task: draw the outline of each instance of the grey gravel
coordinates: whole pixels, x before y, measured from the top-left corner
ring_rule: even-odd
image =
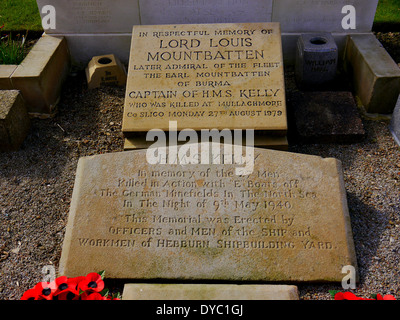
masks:
[[[19,300],[24,291],[43,279],[42,266],[52,265],[57,269],[67,220],[77,164],[79,157],[123,150],[123,137],[121,131],[123,105],[125,90],[121,88],[105,88],[88,91],[83,73],[79,73],[68,79],[64,87],[57,114],[51,119],[33,119],[30,133],[19,151],[0,154],[0,300]],[[371,120],[363,118],[366,134],[364,141],[354,144],[320,144],[291,146],[289,151],[336,158],[342,161],[359,271],[360,282],[353,292],[362,297],[368,298],[372,294],[391,294],[400,299],[400,148],[394,141],[389,131],[387,120]],[[318,284],[310,285],[298,284],[301,299],[332,299],[328,290],[342,290],[340,284]],[[122,292],[122,284],[109,283],[114,286]]]

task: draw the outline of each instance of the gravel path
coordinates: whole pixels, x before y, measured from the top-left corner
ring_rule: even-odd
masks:
[[[74,182],[78,157],[104,153],[123,151],[123,139],[121,128],[124,94],[125,90],[120,88],[106,88],[87,91],[83,72],[70,77],[65,85],[56,116],[51,119],[32,121],[32,128],[20,151],[0,154],[0,300],[18,300],[24,292],[43,279],[42,268],[47,265],[53,265],[57,271]],[[365,141],[356,144],[291,146],[289,151],[328,157],[334,157],[342,161],[346,188],[358,263],[360,282],[354,291],[358,296],[369,297],[373,293],[392,294],[400,300],[400,147],[396,145],[388,129],[388,121],[363,119],[366,132]],[[299,285],[300,299],[331,299],[329,290],[341,290],[340,285]],[[110,283],[109,287],[123,290],[120,284]]]

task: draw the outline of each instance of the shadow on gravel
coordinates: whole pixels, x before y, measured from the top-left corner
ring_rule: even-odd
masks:
[[[380,240],[388,224],[389,219],[385,213],[362,202],[357,195],[349,193],[348,192],[347,197],[352,229],[355,248],[356,252],[360,285],[362,285],[367,274],[370,266],[376,256],[380,244]]]
[[[79,157],[101,153],[117,151],[122,151],[123,140],[120,131],[120,123],[122,119],[122,103],[124,95],[124,90],[120,88],[108,88],[96,89],[89,91],[86,86],[85,74],[82,72],[69,77],[64,85],[57,112],[53,118],[45,119],[32,119],[30,132],[20,149],[15,152],[0,153],[0,177],[9,178],[18,184],[19,177],[28,177],[46,179],[56,178],[62,173],[65,167],[71,160],[76,162]],[[107,98],[114,100],[114,104],[101,103]]]

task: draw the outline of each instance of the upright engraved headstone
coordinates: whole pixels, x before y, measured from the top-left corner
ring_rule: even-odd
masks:
[[[247,164],[255,166],[249,175],[237,175],[238,164],[227,164],[230,158],[221,157],[225,161],[184,165],[183,163],[151,165],[146,160],[146,150],[138,150],[81,158],[78,165],[70,212],[60,264],[60,273],[69,276],[76,276],[97,270],[106,270],[109,278],[138,279],[170,279],[252,281],[339,281],[343,278],[342,267],[346,265],[357,267],[341,166],[339,160],[272,150],[254,148],[254,161]],[[173,159],[177,156],[173,148],[159,149],[160,153],[166,152],[167,158]],[[204,154],[207,144],[196,144],[194,152]],[[217,145],[221,155],[228,155],[227,145]]]
[[[278,23],[248,23],[243,24],[172,25],[156,26],[134,26],[133,32],[122,130],[127,138],[138,132],[146,132],[152,129],[169,130],[169,121],[177,121],[177,131],[190,128],[197,131],[203,129],[248,129],[261,130],[269,134],[285,137],[287,129],[285,94],[280,27]]]

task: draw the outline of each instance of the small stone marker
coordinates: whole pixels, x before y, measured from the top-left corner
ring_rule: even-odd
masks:
[[[66,233],[60,263],[60,273],[67,276],[76,276],[97,270],[106,270],[109,278],[136,279],[171,279],[245,281],[306,281],[337,282],[343,280],[342,267],[346,265],[357,267],[341,165],[338,160],[272,150],[249,148],[248,152],[254,151],[254,161],[246,164],[255,166],[250,174],[239,176],[237,171],[242,165],[231,164],[232,156],[227,149],[229,145],[213,144],[222,153],[224,162],[207,164],[186,164],[182,157],[178,164],[149,164],[145,155],[155,149],[130,151],[86,157],[79,160]],[[172,163],[185,145],[179,148],[161,148],[157,151]],[[207,153],[208,144],[195,144],[194,157]],[[218,154],[212,153],[212,158],[217,159]]]
[[[297,287],[288,285],[237,285],[215,284],[125,284],[122,296],[122,300],[299,300]]]
[[[110,85],[115,86],[122,86],[126,84],[127,74],[124,66],[115,55],[111,54],[109,55],[97,56],[92,58],[88,65],[86,69],[86,76],[88,84],[88,88],[91,89],[96,88],[102,86],[106,86]]]
[[[170,25],[150,26],[134,26],[133,31],[122,130],[127,138],[138,132],[146,132],[152,129],[169,130],[169,121],[177,121],[177,130],[188,129],[198,130],[205,129],[248,129],[261,130],[265,133],[285,136],[287,130],[285,92],[282,57],[282,49],[279,23],[245,23],[241,24]]]
[[[24,100],[18,90],[0,90],[0,151],[14,151],[19,149],[30,129],[30,120]]]
[[[323,86],[332,82],[335,78],[337,70],[338,58],[338,48],[332,35],[328,33],[324,33],[322,34],[303,34],[299,36],[297,47],[296,64],[296,73],[295,71],[297,85],[303,89],[307,88],[312,89]]]
[[[365,34],[361,35],[349,35],[347,43],[345,57],[345,68],[352,78],[355,92],[360,99],[367,113],[375,113],[388,114],[393,112],[400,92],[400,69],[376,37],[372,34]]]

